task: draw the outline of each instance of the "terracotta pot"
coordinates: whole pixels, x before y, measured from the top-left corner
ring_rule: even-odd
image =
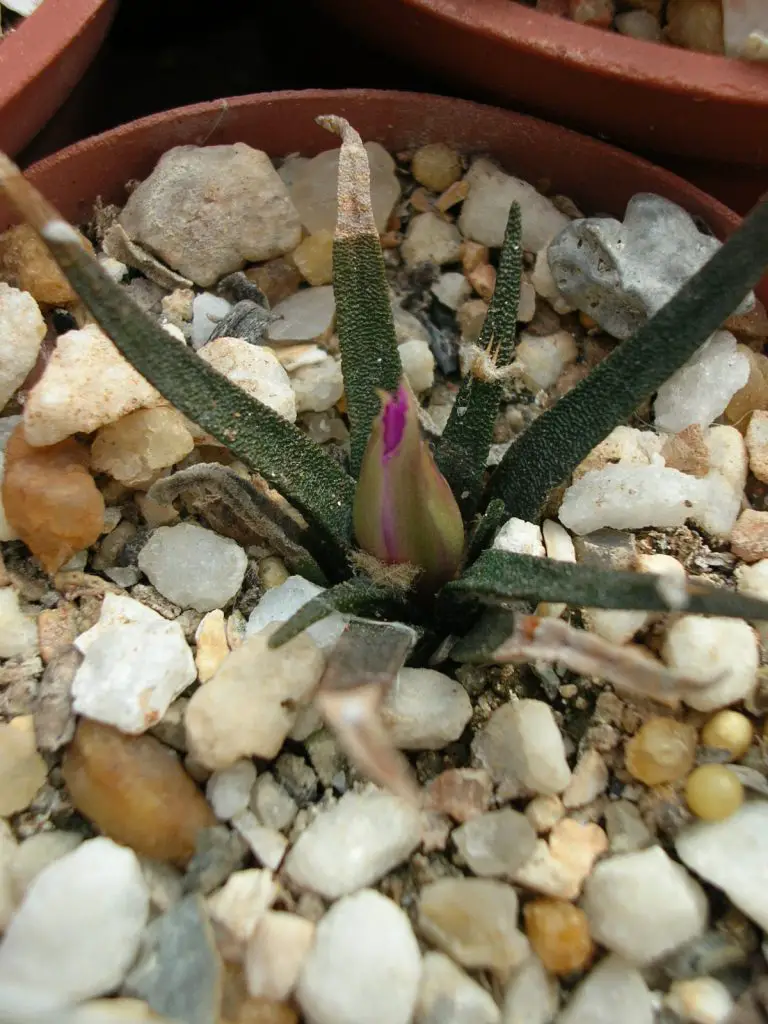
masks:
[[[718,235],[725,238],[740,222],[735,213],[682,179],[627,152],[532,117],[456,99],[422,94],[367,90],[314,90],[257,94],[184,107],[143,118],[78,143],[35,164],[26,173],[67,218],[76,223],[89,219],[97,195],[105,202],[124,203],[126,180],[145,178],[166,149],[182,144],[209,145],[244,141],[276,157],[294,152],[309,156],[334,146],[334,139],[312,122],[318,114],[336,113],[348,118],[366,140],[376,140],[392,151],[411,148],[429,141],[447,141],[466,153],[488,153],[500,161],[506,169],[547,190],[568,195],[587,212],[607,212],[622,217],[627,200],[637,192],[652,191],[669,198],[705,220]],[[15,221],[7,207],[0,206],[0,231]],[[764,278],[761,296],[768,303],[768,277]]]
[[[471,89],[475,98],[504,103],[635,149],[694,160],[738,165],[730,182],[727,171],[719,178],[716,168],[701,168],[702,180],[721,182],[729,197],[746,210],[768,186],[768,69],[764,65],[686,51],[677,47],[637,40],[532,9],[509,0],[320,0],[324,7],[373,44],[445,77],[446,81]],[[687,164],[687,172],[699,175],[697,166]]]
[[[0,149],[13,155],[20,151],[37,133],[64,101],[82,76],[100,47],[117,9],[117,0],[44,0],[42,6],[16,29],[0,40]]]

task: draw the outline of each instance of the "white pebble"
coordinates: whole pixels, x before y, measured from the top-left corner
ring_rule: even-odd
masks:
[[[500,1024],[500,1011],[490,994],[441,952],[429,951],[424,957],[415,1016],[415,1024]]]
[[[492,544],[493,549],[516,554],[523,554],[544,557],[546,553],[541,529],[538,525],[512,516],[503,524],[497,533]]]
[[[679,833],[675,841],[676,852],[688,868],[706,881],[724,891],[733,903],[764,930],[768,930],[768,887],[765,883],[765,873],[768,862],[768,801],[758,800],[744,805],[723,821],[710,823],[697,823],[686,828]]]
[[[744,620],[690,615],[679,619],[667,629],[662,648],[662,658],[669,667],[701,683],[699,687],[689,687],[683,694],[683,701],[699,711],[715,710],[748,698],[755,690],[759,660],[759,647],[754,630]]]
[[[227,768],[213,773],[208,780],[206,787],[206,796],[217,818],[222,821],[230,820],[248,807],[251,791],[256,779],[256,769],[252,761],[243,759],[236,762]]]
[[[251,613],[246,630],[246,636],[259,632],[269,625],[286,621],[307,602],[322,592],[324,588],[320,587],[298,575],[294,575],[278,586],[270,588],[264,595]],[[306,633],[323,649],[333,647],[345,628],[346,618],[337,612],[306,629]]]
[[[734,1000],[727,988],[722,982],[712,977],[704,977],[680,980],[673,982],[663,1004],[674,1013],[680,1021],[686,1024],[727,1024],[734,1009]]]
[[[290,795],[274,778],[269,772],[260,775],[252,789],[250,800],[250,806],[260,822],[265,826],[279,831],[288,828],[295,818],[298,810],[296,802]]]
[[[550,335],[540,336],[523,332],[515,350],[515,365],[519,370],[524,384],[532,391],[548,390],[556,383],[565,368],[575,362],[579,352],[574,338],[568,331],[562,330]]]
[[[473,289],[463,273],[452,271],[441,274],[431,288],[432,294],[445,306],[455,311],[468,299]]]
[[[471,700],[461,685],[439,671],[421,668],[403,668],[384,699],[382,717],[396,746],[402,749],[439,750],[460,737],[472,714]]]
[[[219,321],[225,317],[233,308],[231,303],[223,297],[207,292],[202,292],[195,295],[192,305],[191,344],[196,349],[200,349],[209,339],[216,329]]]
[[[435,358],[428,343],[420,339],[409,339],[398,346],[403,371],[414,392],[418,394],[430,389],[434,382]]]
[[[395,903],[375,891],[364,890],[340,900],[327,912],[317,927],[315,942],[302,970],[297,991],[298,1003],[310,1024],[410,1024],[415,1007],[421,971],[421,956],[407,916]]]
[[[136,854],[104,837],[88,841],[44,869],[32,883],[23,902],[9,926],[0,948],[0,1004],[6,1012],[22,1017],[59,1009],[89,998],[106,994],[119,987],[136,955],[149,912],[149,896]]]
[[[12,863],[13,890],[17,901],[21,901],[34,879],[48,866],[71,852],[81,844],[84,836],[75,832],[54,830],[35,834],[22,841],[15,850]]]
[[[572,776],[567,763],[563,738],[549,705],[542,701],[525,699],[501,707],[495,711],[482,731],[476,736],[473,746],[474,754],[498,783],[509,777],[516,779],[526,788],[537,794],[559,794],[566,788]]]
[[[455,225],[444,220],[433,212],[416,214],[411,220],[401,247],[402,256],[408,266],[415,266],[426,263],[440,266],[458,261],[461,254],[461,235]]]
[[[196,674],[193,656],[180,625],[129,597],[106,593],[98,623],[76,638],[75,645],[85,655],[72,684],[73,710],[77,713],[114,726],[129,734],[143,733],[162,719],[174,699],[194,681]]]
[[[737,349],[737,339],[728,331],[717,331],[694,355],[659,388],[654,405],[655,424],[661,429],[675,434],[694,423],[706,428],[724,411],[734,394],[746,384],[750,373],[749,359]]]
[[[332,285],[325,285],[300,290],[275,305],[272,312],[282,318],[271,323],[267,329],[267,337],[270,342],[279,344],[312,342],[327,338],[332,330],[335,318],[335,303]]]
[[[515,972],[510,979],[505,990],[502,1011],[502,1024],[550,1024],[556,1014],[559,1002],[559,992],[556,980],[547,973],[538,957],[532,954]]]
[[[294,392],[297,412],[324,412],[332,408],[342,397],[344,390],[344,382],[340,363],[331,356],[325,356],[322,361],[298,369],[291,374],[290,382]]]
[[[0,658],[9,658],[18,656],[27,657],[34,655],[38,649],[38,634],[35,620],[21,611],[19,604],[19,595],[12,586],[0,587]]]
[[[237,944],[245,944],[253,935],[269,910],[278,895],[278,886],[270,870],[256,869],[250,869],[233,872],[222,887],[210,896],[207,901],[207,907],[211,917]]]
[[[536,845],[536,835],[528,819],[522,814],[507,807],[497,811],[489,811],[471,819],[455,829],[452,834],[452,839],[461,857],[473,874],[483,877],[507,877],[520,868],[533,855]]]
[[[5,449],[9,438],[14,429],[22,420],[22,416],[9,416],[0,418],[0,484],[3,476],[5,461]],[[17,539],[17,533],[9,524],[6,516],[1,493],[0,494],[0,541],[7,541]]]
[[[236,595],[242,583],[247,565],[247,556],[241,547],[233,540],[191,522],[157,528],[139,554],[138,565],[163,596],[182,607],[204,612],[223,607]]]
[[[301,834],[286,859],[285,872],[294,884],[314,891],[328,899],[335,899],[374,883],[409,857],[421,840],[421,820],[418,811],[403,800],[389,793],[371,787],[360,793],[351,792],[344,795],[335,806],[321,812]]]
[[[273,870],[277,870],[282,862],[288,847],[288,841],[280,832],[275,829],[262,825],[251,811],[243,810],[232,818],[231,823],[247,843],[258,863]]]
[[[655,1017],[652,996],[640,972],[617,956],[609,955],[594,968],[573,992],[566,1007],[557,1018],[556,1024],[615,1024],[619,1018],[622,1024],[653,1024]]]
[[[671,860],[659,845],[649,849],[612,857],[598,863],[585,883],[582,907],[587,915],[592,936],[609,950],[640,966],[649,964],[704,932],[708,916],[708,900],[702,888],[683,867]]]
[[[266,346],[252,345],[243,339],[221,337],[206,344],[199,352],[200,357],[252,397],[263,403],[290,422],[295,422],[297,412],[295,394],[288,375],[273,351]]]
[[[29,293],[15,288],[4,282],[0,282],[0,410],[5,405],[25,379],[36,363],[40,346],[46,332],[46,325],[36,301]]]

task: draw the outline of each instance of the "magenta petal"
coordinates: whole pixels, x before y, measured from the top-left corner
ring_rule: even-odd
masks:
[[[393,396],[387,396],[382,413],[383,437],[383,449],[382,456],[384,460],[390,458],[397,448],[401,441],[405,430],[408,410],[408,396],[405,387],[401,385]]]

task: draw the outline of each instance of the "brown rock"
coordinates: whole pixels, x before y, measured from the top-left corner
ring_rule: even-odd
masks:
[[[733,553],[747,563],[752,563],[768,557],[768,512],[757,511],[750,509],[745,509],[739,517],[733,529],[731,537],[731,549]]]
[[[754,307],[748,312],[733,315],[723,324],[723,328],[748,341],[761,342],[768,337],[768,313],[762,302],[756,299]]]
[[[725,411],[726,419],[743,433],[747,430],[752,413],[756,410],[768,410],[768,358],[744,345],[739,345],[736,350],[747,356],[750,362],[750,375],[746,384],[732,398]]]
[[[709,469],[709,450],[704,437],[704,433],[700,425],[693,424],[669,438],[664,445],[661,452],[668,468],[672,468],[696,477],[705,477]]]
[[[582,969],[589,963],[594,952],[594,945],[590,935],[586,913],[567,901],[552,899],[538,899],[526,904],[523,913],[527,937],[547,970],[558,975],[566,975]]]
[[[488,808],[493,790],[493,784],[490,776],[485,770],[464,768],[446,770],[436,777],[427,788],[426,799],[427,809],[449,815],[456,821],[463,823],[484,813]]]
[[[87,448],[70,438],[50,446],[33,448],[25,441],[22,423],[16,427],[7,444],[5,470],[2,485],[2,498],[7,520],[49,573],[54,573],[74,554],[94,543],[102,531],[104,519],[104,500],[88,470],[89,453]]]
[[[298,289],[302,281],[302,275],[296,266],[286,258],[280,257],[249,268],[245,271],[245,275],[260,288],[272,306],[293,295]]]
[[[113,728],[87,719],[82,719],[62,762],[62,773],[75,807],[108,836],[145,856],[185,866],[194,853],[198,831],[216,824],[215,816],[197,787],[184,770],[174,753],[150,735],[126,736]]]
[[[24,224],[12,228],[0,236],[0,276],[14,286],[30,293],[38,302],[54,306],[70,305],[79,301],[76,294],[50,254],[46,246],[31,226]],[[92,251],[90,243],[81,235],[81,241]]]
[[[665,35],[670,42],[690,50],[709,53],[722,54],[724,50],[722,0],[669,0],[667,11],[667,24]]]

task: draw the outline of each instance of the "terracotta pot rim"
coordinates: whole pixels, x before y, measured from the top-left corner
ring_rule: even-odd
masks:
[[[458,29],[480,35],[492,34],[513,48],[534,51],[544,57],[575,68],[590,66],[596,74],[606,78],[620,77],[643,83],[654,83],[669,91],[685,91],[693,94],[695,99],[736,100],[760,106],[768,103],[768,70],[758,62],[749,62],[719,55],[706,54],[654,42],[636,39],[529,8],[513,0],[401,0],[395,0],[451,24]]]
[[[54,62],[77,36],[94,14],[110,0],[44,0],[41,6],[10,34],[0,39],[0,111],[11,102],[50,64]]]
[[[734,226],[741,220],[740,216],[715,198],[672,172],[626,150],[566,127],[529,115],[465,99],[411,91],[353,88],[349,89],[311,89],[253,93],[181,106],[148,115],[71,144],[33,164],[25,173],[48,173],[80,153],[111,146],[116,141],[138,136],[159,125],[172,123],[181,117],[192,118],[207,114],[223,117],[232,109],[303,100],[370,100],[395,103],[405,99],[462,109],[469,115],[474,111],[498,110],[532,125],[546,125],[549,130],[563,136],[565,144],[570,139],[578,139],[580,147],[592,149],[596,159],[610,149],[615,161],[646,169],[663,182],[674,184],[683,183],[688,194],[711,208],[716,215]],[[215,119],[210,134],[216,129]]]

